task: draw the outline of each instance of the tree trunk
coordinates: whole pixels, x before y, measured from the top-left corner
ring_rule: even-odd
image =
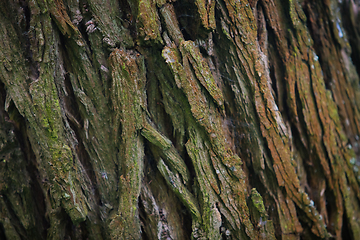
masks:
[[[360,85],[359,4],[357,0],[290,1],[268,0],[176,0],[13,0],[0,3],[0,190],[0,239],[292,239],[357,239],[360,235]]]

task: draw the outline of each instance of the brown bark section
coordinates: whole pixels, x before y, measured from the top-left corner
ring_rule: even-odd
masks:
[[[356,239],[360,234],[360,172],[360,84],[359,80],[360,62],[358,6],[356,1],[290,1],[270,0],[248,1],[212,0],[138,0],[134,1],[120,0],[19,0],[0,3],[0,164],[0,239],[307,239]]]

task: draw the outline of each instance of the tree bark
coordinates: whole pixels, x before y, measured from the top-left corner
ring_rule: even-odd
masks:
[[[155,0],[16,0],[0,2],[0,180],[0,239],[306,239],[357,239],[360,235],[360,138],[360,89],[359,4],[357,0],[290,1],[270,0],[179,0],[175,1]]]

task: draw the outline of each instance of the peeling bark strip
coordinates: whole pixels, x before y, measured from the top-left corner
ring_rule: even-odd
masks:
[[[115,112],[116,125],[118,121],[121,123],[121,139],[120,154],[121,158],[118,164],[119,167],[118,172],[120,176],[118,188],[119,202],[119,209],[110,216],[109,229],[112,239],[139,239],[141,231],[137,204],[140,191],[143,172],[143,156],[144,158],[143,141],[139,132],[143,123],[142,108],[146,108],[145,101],[144,90],[145,80],[143,58],[137,60],[134,54],[128,53],[115,49],[111,54],[109,59],[112,73],[112,80],[111,97]]]
[[[43,0],[19,0],[0,2],[0,178],[0,239],[281,239],[357,239],[360,234],[360,83],[359,79],[360,61],[358,7],[354,1],[309,1],[151,0],[89,0],[85,1]]]

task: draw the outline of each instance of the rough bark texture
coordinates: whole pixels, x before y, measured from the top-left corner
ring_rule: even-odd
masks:
[[[13,0],[0,3],[0,239],[284,239],[358,239],[360,235],[360,81],[360,35],[358,1],[254,0]]]

